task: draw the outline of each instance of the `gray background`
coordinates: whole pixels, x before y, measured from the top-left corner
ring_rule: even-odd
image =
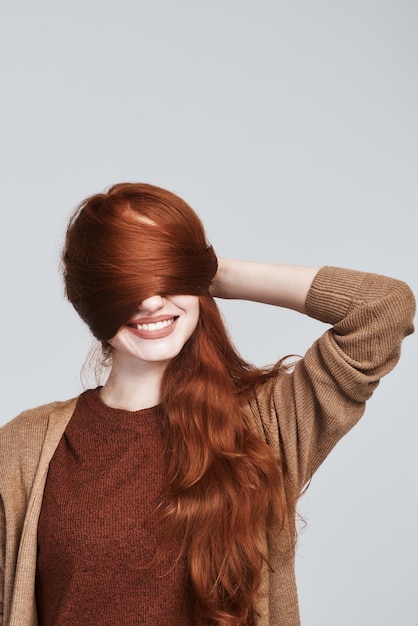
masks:
[[[416,231],[418,136],[418,3],[414,1],[268,1],[116,0],[28,1],[1,2],[1,236],[2,423],[23,409],[56,399],[63,399],[80,392],[79,370],[91,342],[88,333],[64,299],[57,266],[64,229],[72,209],[83,198],[115,182],[140,180],[167,187],[181,195],[201,214],[218,255],[315,265],[332,264],[379,272],[403,278],[418,292]],[[317,474],[300,507],[308,525],[300,536],[297,566],[303,626],[415,626],[418,622],[417,479],[417,336],[406,341],[399,367],[384,381],[369,405],[366,418],[342,441]],[[229,302],[222,305],[232,335],[243,355],[257,364],[270,363],[286,353],[303,353],[324,326],[298,314],[254,304]]]

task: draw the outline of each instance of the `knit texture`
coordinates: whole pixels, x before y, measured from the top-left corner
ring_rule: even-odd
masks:
[[[170,554],[152,565],[157,548],[155,513],[166,486],[166,467],[162,426],[162,411],[157,407],[134,412],[109,408],[102,403],[96,390],[90,390],[80,396],[73,416],[50,463],[38,528],[38,551],[36,589],[39,621],[42,626],[113,624],[159,626],[166,624],[182,626],[192,625],[193,592],[189,584],[185,559],[176,561],[180,545],[171,545]]]

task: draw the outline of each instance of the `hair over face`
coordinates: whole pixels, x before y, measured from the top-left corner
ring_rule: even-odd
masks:
[[[96,338],[103,342],[109,341],[133,314],[142,300],[152,295],[206,294],[217,269],[217,260],[212,248],[207,242],[201,221],[189,205],[176,195],[158,187],[145,184],[123,183],[112,186],[107,193],[97,194],[88,198],[80,204],[68,227],[63,255],[64,279],[67,297],[81,317],[88,325]]]

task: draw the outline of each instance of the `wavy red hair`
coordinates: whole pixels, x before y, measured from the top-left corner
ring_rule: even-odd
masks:
[[[168,488],[167,496],[160,509],[165,531],[170,536],[181,535],[197,600],[195,623],[199,625],[248,626],[255,624],[257,598],[263,565],[266,561],[265,542],[270,522],[283,523],[287,514],[284,481],[280,463],[268,445],[246,425],[242,402],[273,373],[254,368],[240,357],[229,338],[216,303],[209,293],[209,287],[217,268],[216,256],[207,242],[202,224],[193,210],[179,197],[163,189],[145,184],[126,183],[113,186],[105,193],[92,196],[81,204],[69,224],[63,256],[64,279],[68,298],[103,346],[131,316],[145,297],[155,294],[196,294],[200,301],[200,316],[197,328],[178,356],[167,366],[162,383],[162,404],[166,417],[166,444],[169,451]]]

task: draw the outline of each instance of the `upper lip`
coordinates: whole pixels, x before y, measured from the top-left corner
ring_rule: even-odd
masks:
[[[136,324],[134,325],[142,324],[146,324],[155,323],[172,319],[177,317],[179,316],[172,314],[174,315],[164,314],[166,315],[161,315],[150,317],[143,317],[132,320],[129,320],[128,324]]]

